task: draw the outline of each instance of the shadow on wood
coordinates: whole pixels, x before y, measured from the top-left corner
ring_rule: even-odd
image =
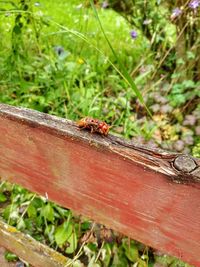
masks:
[[[13,107],[0,104],[0,176],[8,181],[20,184],[30,190],[38,193],[43,196],[47,194],[50,199],[63,206],[72,209],[130,237],[200,267],[200,160],[184,155],[159,150],[155,150],[120,139],[110,135],[106,137],[80,130],[73,122],[31,110]]]

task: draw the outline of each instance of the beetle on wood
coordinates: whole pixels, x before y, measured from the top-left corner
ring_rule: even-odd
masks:
[[[83,118],[77,122],[78,127],[83,129],[87,129],[91,131],[91,133],[98,133],[102,135],[107,136],[109,131],[110,127],[106,122],[96,119],[88,117],[84,117],[86,118]]]

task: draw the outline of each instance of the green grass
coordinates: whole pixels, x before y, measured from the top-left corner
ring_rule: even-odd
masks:
[[[0,41],[0,101],[14,105],[22,106],[76,120],[87,115],[96,117],[106,121],[112,125],[111,131],[128,138],[142,135],[147,140],[152,139],[158,123],[154,121],[150,132],[148,132],[148,119],[146,120],[146,111],[138,103],[136,99],[142,95],[144,87],[147,106],[153,104],[149,92],[153,90],[159,90],[161,79],[155,82],[147,81],[155,67],[147,40],[138,29],[138,39],[132,40],[130,36],[130,27],[122,16],[110,9],[106,10],[97,7],[98,16],[104,32],[102,32],[97,16],[90,6],[88,1],[49,1],[43,0],[39,6],[35,6],[32,0],[28,12],[22,12],[21,26],[17,25],[15,19],[19,13],[20,9],[7,3],[2,2],[2,11],[0,11],[0,26],[2,37]],[[166,24],[166,29],[172,29],[168,36],[174,43],[174,25]],[[173,93],[173,89],[169,99],[173,99],[173,105],[177,106],[180,96]],[[134,86],[127,75],[132,73],[139,93],[134,94]],[[62,47],[63,53],[59,56],[55,51],[55,47]],[[134,121],[141,117],[145,117],[145,123]],[[193,94],[184,97],[184,104]],[[148,69],[140,73],[140,66]],[[198,95],[198,86],[194,83],[195,89]],[[17,30],[13,33],[13,26],[17,26]],[[108,39],[109,43],[105,40],[105,34]],[[166,118],[166,123],[172,118]],[[125,78],[120,76],[119,71]],[[83,6],[88,3],[87,8]],[[14,53],[12,47],[16,48]]]
[[[135,96],[130,87],[111,65],[110,60],[119,69],[121,68],[106,41],[92,10],[87,8],[77,8],[81,1],[60,2],[50,1],[42,1],[41,6],[36,7],[33,2],[30,10],[31,24],[24,23],[25,17],[21,20],[25,25],[17,36],[13,40],[11,31],[17,11],[9,13],[9,16],[5,16],[5,12],[1,14],[0,23],[6,42],[1,43],[2,48],[1,69],[0,76],[2,77],[0,85],[1,91],[0,101],[15,105],[19,105],[58,115],[72,119],[76,119],[86,115],[94,116],[106,120],[111,124],[126,125],[124,122],[130,112],[128,108],[130,102]],[[120,61],[127,70],[127,73],[132,71],[138,63],[148,44],[144,37],[140,36],[137,40],[131,40],[129,33],[130,29],[125,20],[113,11],[109,10],[98,9],[99,17],[106,34],[110,42]],[[64,53],[60,56],[56,55],[55,50],[55,46],[60,46],[64,49]],[[18,47],[17,53],[13,55],[12,47],[13,43]],[[128,128],[123,130],[129,137]],[[86,37],[81,39],[81,34]],[[87,42],[83,39],[86,38]]]
[[[152,72],[156,71],[154,56],[159,55],[160,51],[155,55],[150,50],[150,43],[138,29],[138,38],[134,40],[130,37],[130,27],[125,19],[111,9],[106,10],[96,6],[100,23],[93,9],[83,5],[90,1],[70,0],[63,1],[43,0],[38,7],[34,5],[35,1],[31,1],[28,12],[22,12],[17,8],[9,3],[1,2],[0,17],[0,29],[1,33],[0,46],[0,102],[29,108],[75,120],[88,115],[104,120],[113,126],[111,132],[129,139],[139,137],[148,140],[155,139],[158,145],[166,145],[170,144],[169,148],[173,149],[171,142],[180,139],[188,130],[189,126],[183,126],[184,119],[181,111],[182,105],[199,95],[197,83],[192,84],[194,89],[190,95],[182,84],[171,85],[169,80],[164,80],[169,86],[164,89],[165,84],[161,84],[163,77],[156,77],[155,81],[148,80]],[[37,239],[47,243],[54,248],[58,247],[62,252],[66,253],[62,243],[62,231],[71,233],[72,226],[71,221],[75,227],[75,234],[78,241],[90,228],[92,223],[86,220],[82,224],[71,212],[46,201],[16,186],[0,184],[0,202],[8,201],[8,205],[3,214],[5,220],[21,229],[30,233]],[[131,253],[128,249],[128,240],[124,237],[120,244],[114,243],[103,243],[101,259],[104,254],[104,266],[132,266],[137,258],[139,266],[152,266],[155,261],[160,264],[184,265],[170,256],[156,257],[143,245],[133,241],[129,242],[132,248]],[[153,119],[148,118],[146,109],[139,104],[137,94],[132,90],[135,85],[126,82],[127,74],[132,74],[136,85],[148,105],[153,106],[156,102],[154,93],[167,98],[168,88],[172,87],[172,91],[168,101],[173,101],[174,109],[171,113],[154,112]],[[91,266],[96,261],[100,264],[97,257],[100,251],[97,244],[87,244]],[[175,43],[174,25],[170,23],[165,26],[171,44]],[[193,150],[194,155],[199,156],[199,139],[195,138],[196,146]],[[26,207],[23,217],[19,210],[25,206]],[[16,17],[21,13],[20,24],[16,21]],[[185,89],[184,102],[179,103]],[[70,228],[63,223],[70,219]],[[60,56],[56,50],[60,47],[61,51]],[[195,126],[191,126],[190,132],[195,130]],[[173,124],[169,121],[175,120],[177,124]],[[163,41],[163,50],[167,42]],[[14,4],[18,5],[19,1],[15,0]],[[140,67],[148,69],[142,71]],[[125,75],[125,80],[120,74]],[[163,106],[159,103],[159,109]],[[103,31],[100,26],[101,22]]]

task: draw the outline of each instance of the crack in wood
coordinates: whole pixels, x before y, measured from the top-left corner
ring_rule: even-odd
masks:
[[[0,158],[0,175],[3,179],[19,184],[24,187],[43,196],[48,194],[49,199],[84,216],[146,244],[152,247],[181,258],[196,266],[200,267],[200,252],[199,248],[200,238],[200,193],[200,160],[187,155],[165,151],[160,149],[154,149],[110,135],[106,136],[79,130],[74,122],[32,110],[0,104],[0,146],[2,150]],[[15,253],[15,244],[5,236],[4,240],[0,238],[1,242]],[[49,266],[45,262],[34,266]],[[20,247],[18,252],[24,251]]]
[[[77,140],[91,145],[97,149],[109,150],[142,166],[158,172],[160,172],[168,176],[173,181],[177,183],[200,183],[200,160],[194,158],[188,155],[166,151],[161,149],[147,147],[141,144],[131,142],[109,134],[107,137],[101,136],[97,134],[92,134],[86,131],[80,131],[77,125],[72,121],[42,113],[40,112],[23,108],[9,106],[4,104],[0,104],[0,116],[8,118],[12,120],[17,120],[24,124],[29,124],[32,128],[38,127],[42,128],[49,132],[63,137],[67,136],[71,138],[71,140]]]
[[[140,164],[144,165],[149,168],[163,173],[170,177],[173,182],[186,184],[191,183],[200,183],[200,166],[194,158],[189,155],[185,154],[180,154],[172,152],[168,152],[161,149],[155,149],[149,148],[145,146],[136,144],[130,141],[125,141],[117,137],[111,136],[110,140],[112,144],[118,146],[120,145],[121,147],[119,150],[118,147],[112,147],[112,150],[122,155],[126,154],[127,158],[128,158]],[[132,149],[128,153],[124,148]],[[137,151],[137,153],[134,152]]]

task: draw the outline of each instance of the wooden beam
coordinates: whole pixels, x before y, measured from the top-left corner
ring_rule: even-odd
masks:
[[[20,232],[14,227],[10,226],[2,221],[0,219],[0,245],[6,248],[16,254],[17,256],[31,264],[32,266],[43,267],[62,267],[66,265],[67,261],[66,257],[45,245],[37,241],[31,237]]]
[[[91,218],[96,221],[148,245],[178,257],[196,266],[200,266],[200,160],[187,155],[172,153],[161,150],[155,150],[120,139],[113,136],[104,137],[97,134],[92,134],[84,130],[80,130],[73,122],[31,110],[13,107],[0,104],[0,176],[8,181],[20,184],[30,190],[44,196],[47,194],[50,199],[63,206],[71,209]]]

